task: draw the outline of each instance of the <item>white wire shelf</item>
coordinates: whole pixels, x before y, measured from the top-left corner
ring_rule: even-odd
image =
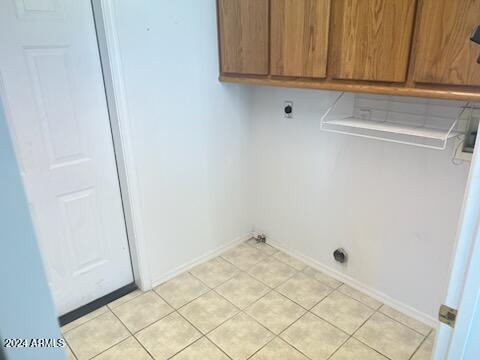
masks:
[[[442,150],[446,148],[448,139],[458,136],[461,133],[456,130],[458,119],[452,119],[451,123],[443,129],[430,127],[425,124],[421,125],[414,125],[404,122],[395,122],[383,120],[362,119],[354,116],[348,99],[343,98],[343,92],[321,118],[321,129],[325,131],[379,140],[423,147]]]
[[[336,126],[342,128],[353,128],[370,130],[382,132],[396,133],[396,134],[420,137],[439,140],[445,140],[457,136],[458,132],[411,125],[386,122],[387,121],[380,121],[357,119],[352,117],[344,119],[327,121],[323,125],[330,126]]]

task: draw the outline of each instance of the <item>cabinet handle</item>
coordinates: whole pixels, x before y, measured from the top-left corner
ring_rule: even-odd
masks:
[[[480,25],[476,27],[476,28],[473,32],[470,38],[471,41],[475,42],[475,43],[480,45]]]

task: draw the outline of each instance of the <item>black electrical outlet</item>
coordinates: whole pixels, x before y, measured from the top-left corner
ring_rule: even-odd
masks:
[[[293,116],[293,102],[291,101],[285,101],[284,103],[284,107],[283,109],[284,113],[284,117],[287,118],[291,119]]]

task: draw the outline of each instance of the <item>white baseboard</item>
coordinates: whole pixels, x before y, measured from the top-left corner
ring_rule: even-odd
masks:
[[[300,260],[312,267],[358,290],[412,318],[417,320],[437,330],[439,323],[437,319],[431,316],[421,312],[399,301],[394,299],[387,295],[351,277],[333,269],[297,251],[289,249],[269,238],[267,238],[267,243],[291,256]]]
[[[228,243],[210,251],[200,256],[195,259],[175,268],[159,277],[155,277],[152,281],[152,288],[157,286],[169,280],[182,273],[187,271],[196,266],[213,258],[218,256],[243,242],[251,238],[252,234],[250,232],[236,238]]]

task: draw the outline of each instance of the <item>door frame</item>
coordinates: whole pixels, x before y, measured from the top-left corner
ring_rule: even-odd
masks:
[[[140,200],[140,195],[136,164],[131,136],[131,126],[126,97],[126,92],[121,55],[114,13],[114,6],[112,0],[91,0],[93,14],[106,97],[118,174],[126,227],[135,284],[143,291],[147,291],[153,288],[149,272],[146,244],[143,228],[143,221]]]

